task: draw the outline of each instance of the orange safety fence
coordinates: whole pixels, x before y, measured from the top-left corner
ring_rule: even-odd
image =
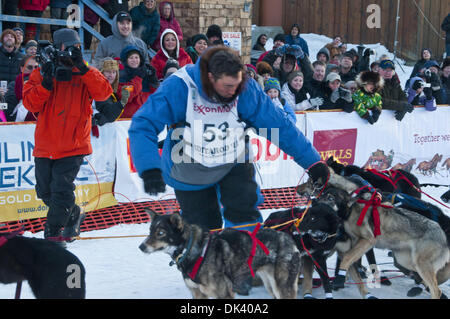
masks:
[[[81,227],[81,232],[104,229],[120,224],[137,224],[149,222],[149,216],[145,213],[144,208],[149,208],[158,213],[171,213],[179,210],[179,205],[175,198],[167,200],[151,201],[135,203],[121,203],[118,205],[93,211],[87,213],[86,218]],[[261,210],[289,208],[300,205],[306,205],[306,201],[296,195],[296,187],[284,188],[261,190],[264,197],[264,203],[257,207]],[[0,225],[0,233],[13,232],[22,228],[33,233],[43,231],[46,218],[38,218],[4,223]]]

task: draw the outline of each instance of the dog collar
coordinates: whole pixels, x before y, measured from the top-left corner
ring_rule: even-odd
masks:
[[[180,254],[176,255],[176,256],[169,264],[169,266],[173,266],[175,264],[180,265],[185,259],[189,253],[192,247],[193,240],[193,236],[192,231],[191,229],[189,238],[188,243],[184,249],[182,250]]]

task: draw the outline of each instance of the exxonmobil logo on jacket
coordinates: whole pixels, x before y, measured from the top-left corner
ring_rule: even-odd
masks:
[[[313,145],[320,154],[323,161],[326,161],[329,157],[333,156],[335,160],[341,163],[345,163],[349,165],[353,165],[355,158],[355,152],[357,136],[357,129],[343,129],[341,130],[333,130],[315,131],[314,136]]]
[[[210,106],[200,105],[194,102],[194,112],[204,115],[206,115],[210,113],[219,113],[217,114],[223,113],[227,113],[231,112],[233,108],[237,106],[237,101],[234,102],[230,104],[219,106]]]

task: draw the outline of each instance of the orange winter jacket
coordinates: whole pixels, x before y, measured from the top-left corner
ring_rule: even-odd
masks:
[[[113,92],[112,87],[102,73],[95,68],[89,67],[89,71],[83,75],[73,75],[71,82],[57,82],[53,79],[53,90],[49,91],[41,85],[42,79],[39,69],[35,69],[31,74],[23,89],[23,105],[31,112],[39,112],[35,133],[35,147],[32,156],[56,159],[78,155],[87,155],[92,153],[92,147],[90,141],[92,106],[92,100],[105,101]],[[73,67],[73,73],[79,70]]]

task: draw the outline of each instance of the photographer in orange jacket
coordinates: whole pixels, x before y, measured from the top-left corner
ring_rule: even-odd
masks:
[[[80,47],[81,43],[78,34],[73,30],[65,28],[57,31],[53,34],[54,44],[41,49],[39,53],[41,66],[33,71],[24,86],[23,97],[23,104],[31,112],[39,112],[35,133],[35,147],[33,153],[35,160],[36,194],[49,208],[44,233],[46,239],[58,241],[65,247],[63,240],[71,238],[79,235],[79,228],[84,218],[79,207],[75,203],[75,186],[74,181],[83,162],[84,156],[92,154],[92,148],[90,140],[92,109],[92,100],[105,101],[112,93],[112,87],[101,72],[94,68],[87,66],[83,59]]]

